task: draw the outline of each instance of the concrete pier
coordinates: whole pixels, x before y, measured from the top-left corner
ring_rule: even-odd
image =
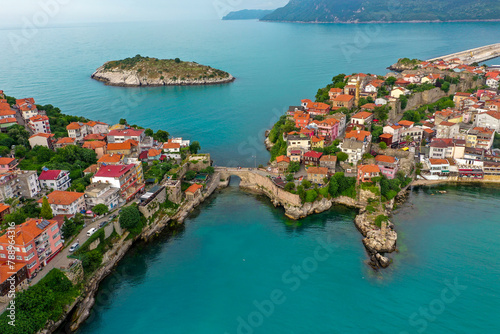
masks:
[[[472,49],[455,53],[448,55],[427,60],[432,61],[441,60],[448,61],[454,58],[459,58],[464,64],[469,65],[476,62],[480,63],[496,58],[500,56],[500,43],[496,43],[498,44],[494,44]]]

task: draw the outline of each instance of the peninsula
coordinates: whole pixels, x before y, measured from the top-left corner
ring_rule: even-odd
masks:
[[[484,0],[479,2],[474,0],[447,0],[437,1],[427,0],[394,2],[389,0],[350,0],[291,0],[287,5],[260,19],[264,21],[299,22],[310,23],[370,23],[383,22],[387,23],[396,22],[435,22],[458,21],[478,21],[499,20],[500,6],[499,2],[495,0]]]
[[[178,58],[172,59],[163,59],[144,57],[140,55],[136,55],[135,57],[123,59],[124,60],[109,61],[95,71],[90,77],[94,79],[103,82],[107,85],[116,86],[132,87],[157,86],[207,85],[228,83],[236,80],[233,76],[227,72],[193,62],[188,62],[182,61]]]
[[[257,9],[253,10],[247,10],[235,11],[231,12],[222,18],[222,20],[248,20],[261,19],[267,15],[272,13],[275,10],[264,10]]]

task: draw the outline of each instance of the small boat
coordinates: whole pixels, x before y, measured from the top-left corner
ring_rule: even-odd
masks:
[[[447,192],[447,191],[442,190],[444,191],[439,191],[439,193],[444,194],[448,193]]]

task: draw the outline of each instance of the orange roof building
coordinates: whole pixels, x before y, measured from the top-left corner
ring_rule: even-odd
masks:
[[[65,191],[56,190],[51,193],[46,197],[52,209],[54,215],[65,214],[75,214],[84,210],[85,210],[85,202],[84,193]],[[38,203],[42,204],[44,199],[39,199]]]
[[[98,164],[100,165],[104,164],[108,165],[112,165],[123,164],[124,155],[122,154],[112,153],[110,154],[105,154],[98,160]]]
[[[355,138],[358,141],[364,141],[371,137],[371,133],[368,131],[358,130],[354,130],[347,133],[346,132],[345,139]]]

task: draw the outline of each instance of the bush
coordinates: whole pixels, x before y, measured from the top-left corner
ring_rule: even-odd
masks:
[[[290,192],[294,190],[295,188],[295,183],[291,182],[290,182],[286,184],[284,188],[284,190]]]
[[[317,199],[318,195],[318,194],[315,190],[311,189],[306,192],[306,202],[313,202]]]
[[[343,152],[339,152],[335,155],[337,155],[337,160],[340,162],[346,161],[348,158],[348,154]]]
[[[16,315],[15,326],[9,325],[8,311],[0,315],[0,333],[5,334],[36,333],[46,324],[47,320],[51,320],[56,321],[63,314],[65,306],[73,302],[79,292],[59,269],[53,269],[35,285],[22,292],[18,292],[15,299]]]
[[[375,209],[372,205],[368,205],[366,208],[366,210],[370,213],[376,212],[375,211]]]
[[[187,172],[186,172],[185,176],[185,180],[189,181],[193,180],[196,176],[196,171],[191,170]]]
[[[103,215],[109,212],[108,206],[104,204],[97,204],[99,205],[94,206],[92,210],[95,214],[99,215]]]
[[[302,186],[305,188],[310,188],[312,184],[311,183],[309,180],[305,179],[302,182]]]
[[[381,227],[382,222],[386,222],[389,221],[389,217],[388,217],[384,215],[380,215],[375,218],[375,225],[379,227],[380,229]]]
[[[385,150],[387,148],[387,144],[384,142],[380,142],[379,145],[380,149]]]
[[[286,181],[290,182],[294,180],[294,178],[293,174],[287,174],[286,177]]]
[[[132,229],[136,227],[140,224],[141,219],[141,215],[140,212],[136,206],[131,205],[124,208],[123,208],[119,218],[119,222],[121,227],[125,229]]]
[[[290,162],[289,166],[287,171],[290,173],[295,173],[299,171],[300,169],[300,163],[298,162]]]
[[[328,198],[329,196],[329,190],[328,192],[329,188],[328,187],[324,187],[319,189],[319,194],[325,198]]]
[[[93,272],[97,269],[98,269],[102,261],[103,256],[102,255],[97,249],[92,250],[92,251],[84,253],[81,257],[82,264],[84,271],[88,274],[89,274]]]

